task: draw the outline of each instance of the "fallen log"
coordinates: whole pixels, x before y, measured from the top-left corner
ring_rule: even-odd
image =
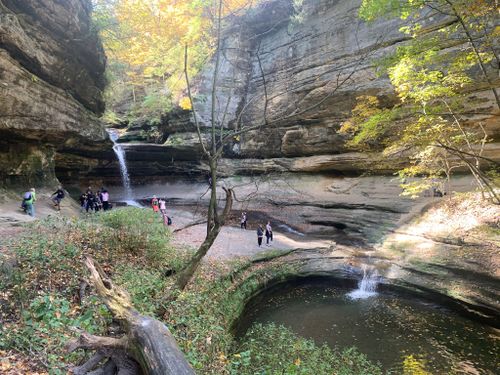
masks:
[[[191,375],[195,374],[166,326],[156,319],[141,315],[132,305],[130,297],[124,289],[114,285],[97,263],[91,257],[86,257],[85,263],[91,274],[91,283],[110,311],[119,322],[125,333],[121,338],[105,337],[92,335],[83,331],[79,331],[80,335],[77,339],[71,340],[66,346],[66,351],[71,352],[78,349],[96,350],[96,354],[82,365],[72,369],[73,373],[80,375],[91,374],[112,374],[117,373],[121,375],[145,374],[152,375]],[[107,360],[102,367],[96,369],[105,359]]]

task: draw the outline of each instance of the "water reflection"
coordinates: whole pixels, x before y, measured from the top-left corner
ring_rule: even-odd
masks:
[[[372,360],[380,362],[384,368],[398,374],[403,372],[403,362],[416,361],[432,374],[500,374],[498,363],[500,356],[500,340],[498,334],[494,329],[466,319],[452,312],[424,302],[399,297],[395,295],[379,293],[376,297],[364,299],[351,299],[346,294],[348,290],[341,288],[331,288],[320,285],[307,285],[286,290],[282,289],[260,297],[242,319],[242,323],[239,329],[240,336],[254,322],[283,324],[302,336],[314,339],[319,344],[325,342],[332,347],[345,347],[356,346]]]

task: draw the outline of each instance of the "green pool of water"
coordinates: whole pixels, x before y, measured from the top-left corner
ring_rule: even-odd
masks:
[[[272,322],[286,326],[299,335],[312,339],[319,344],[326,343],[332,347],[346,347],[355,346],[373,361],[378,362],[386,369],[395,374],[401,374],[404,359],[410,355],[424,365],[426,370],[432,374],[500,374],[500,340],[498,330],[467,319],[451,311],[429,303],[390,293],[379,293],[375,296],[364,299],[353,300],[346,295],[353,289],[314,284],[279,288],[262,294],[252,301],[240,321],[236,334],[242,336],[254,322],[267,323]]]

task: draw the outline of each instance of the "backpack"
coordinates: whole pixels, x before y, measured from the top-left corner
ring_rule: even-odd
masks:
[[[24,192],[23,199],[26,200],[30,200],[31,198],[31,192],[26,192],[25,194]]]

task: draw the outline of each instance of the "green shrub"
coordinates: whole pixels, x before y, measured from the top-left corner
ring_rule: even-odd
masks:
[[[151,210],[147,210],[131,207],[105,212],[97,216],[98,222],[113,229],[106,241],[118,250],[125,253],[144,257],[151,266],[160,267],[164,267],[174,270],[178,270],[184,263],[188,255],[185,251],[174,249],[170,244],[171,236],[171,232],[163,223],[163,221],[159,215]]]
[[[35,356],[37,360],[43,362],[51,374],[66,374],[64,361],[74,361],[81,357],[81,354],[64,354],[63,347],[72,336],[70,328],[77,327],[92,333],[102,333],[105,327],[110,321],[110,316],[104,306],[100,304],[96,298],[91,298],[80,308],[75,308],[68,299],[58,295],[48,294],[42,294],[32,300],[27,308],[21,311],[21,317],[19,321],[6,324],[0,327],[0,349],[7,350],[15,349],[16,351],[25,352]]]
[[[248,332],[234,354],[230,358],[230,373],[239,375],[252,374],[285,374],[290,375],[294,374],[337,375],[373,375],[382,374],[382,369],[368,361],[366,357],[353,348],[346,349],[340,352],[332,350],[327,345],[317,346],[313,341],[298,336],[283,326],[277,326],[273,324],[262,325],[257,323]]]
[[[47,218],[29,225],[24,234],[13,241],[10,247],[16,260],[14,267],[0,257],[0,319],[0,350],[14,350],[30,357],[34,363],[54,374],[62,374],[67,363],[75,363],[81,361],[82,353],[67,355],[62,350],[64,343],[74,336],[70,328],[76,326],[92,333],[103,333],[111,317],[106,308],[95,295],[89,294],[89,288],[82,304],[77,297],[81,281],[87,273],[82,261],[88,255],[95,259],[112,278],[129,289],[134,303],[140,311],[150,314],[160,305],[168,280],[164,271],[173,267],[181,267],[186,256],[184,250],[175,250],[170,244],[170,232],[152,211],[134,208],[126,208],[93,215],[83,219]]]
[[[156,312],[161,305],[162,301],[165,297],[165,290],[167,286],[167,280],[161,271],[154,269],[138,269],[137,267],[128,265],[120,265],[116,270],[115,282],[123,287],[130,293],[134,307],[143,314],[154,316]]]

